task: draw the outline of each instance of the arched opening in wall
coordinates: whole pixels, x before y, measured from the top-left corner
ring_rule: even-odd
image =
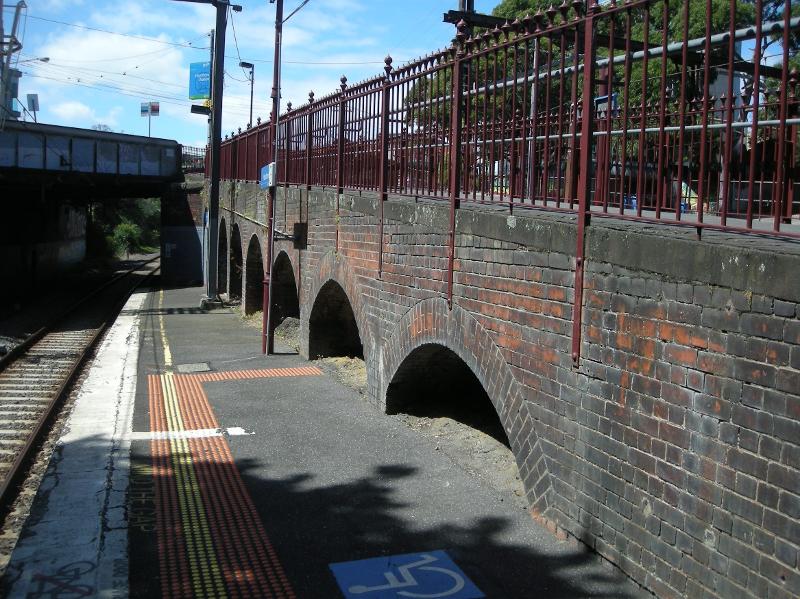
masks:
[[[298,294],[293,268],[289,258],[285,252],[280,252],[273,266],[272,281],[273,286],[272,297],[272,324],[277,327],[287,318],[299,319],[300,313]]]
[[[230,284],[228,290],[229,300],[240,300],[242,296],[243,263],[242,252],[242,244],[238,225],[234,224],[231,231],[230,254]]]
[[[217,289],[218,293],[225,293],[227,289],[228,261],[229,263],[227,232],[224,219],[220,222],[217,261]]]
[[[505,447],[506,453],[510,454],[510,443],[496,411],[484,387],[468,365],[455,352],[439,344],[425,344],[411,352],[398,369],[387,389],[386,408],[388,414],[406,414],[430,423],[435,428],[443,429],[449,427],[460,430],[460,437],[471,437],[465,427],[479,432]],[[516,466],[511,455],[511,465],[517,477]],[[479,442],[482,435],[476,435],[474,441]],[[489,447],[494,444],[484,439]]]
[[[313,359],[342,356],[346,357],[363,359],[363,347],[359,334],[353,310],[346,294],[342,287],[334,281],[328,281],[321,289],[314,302],[309,321],[309,357]]]
[[[263,289],[264,273],[261,248],[259,240],[257,236],[253,235],[250,240],[248,247],[246,267],[246,291],[244,301],[244,308],[245,314],[251,314],[261,309],[263,300]]]

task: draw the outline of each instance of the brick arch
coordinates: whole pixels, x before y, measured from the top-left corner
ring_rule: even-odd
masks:
[[[273,289],[271,293],[272,299],[272,326],[277,326],[286,317],[300,318],[299,285],[296,267],[288,252],[282,249],[275,254],[271,267],[271,273]],[[285,272],[287,276],[284,276],[284,271],[277,268],[278,263],[284,262],[289,265]],[[288,280],[288,273],[291,273],[291,284]]]
[[[236,298],[241,299],[244,291],[244,257],[247,249],[243,247],[243,241],[241,227],[235,220],[231,223],[229,242],[228,293],[230,298]]]
[[[262,303],[264,272],[264,255],[261,236],[254,232],[248,239],[247,248],[244,260],[244,277],[243,281],[242,306],[243,310],[246,315],[261,309]]]
[[[370,374],[370,367],[374,345],[371,326],[369,328],[366,307],[362,299],[363,295],[361,287],[357,280],[354,270],[345,257],[331,249],[319,261],[309,288],[309,292],[305,297],[308,301],[301,301],[301,336],[302,342],[301,353],[307,357],[308,353],[309,331],[309,321],[313,307],[321,289],[329,281],[334,281],[342,287],[349,301],[354,314],[359,335],[364,351],[364,358],[367,365],[368,378]]]
[[[531,508],[535,514],[543,515],[548,505],[551,486],[541,442],[536,431],[537,426],[524,399],[524,392],[488,331],[468,312],[456,306],[449,310],[446,301],[440,298],[429,298],[418,303],[403,316],[382,348],[379,360],[380,383],[378,400],[385,410],[388,387],[401,365],[412,352],[424,345],[433,344],[441,345],[452,351],[468,365],[487,393],[507,434]]]
[[[289,252],[284,249],[280,249],[275,253],[271,267],[272,270],[274,270],[276,264],[281,256],[284,255],[288,261],[291,267],[298,293],[299,294],[301,283],[296,262],[292,258]]]

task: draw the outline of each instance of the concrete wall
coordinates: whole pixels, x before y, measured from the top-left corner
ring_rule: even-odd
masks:
[[[800,248],[795,244],[764,238],[707,232],[697,241],[692,230],[594,219],[587,231],[581,360],[574,369],[571,354],[576,225],[573,216],[531,211],[505,212],[464,207],[458,212],[453,307],[445,302],[448,212],[443,205],[392,197],[384,204],[383,271],[378,273],[378,201],[372,194],[344,194],[337,219],[335,192],[291,188],[277,201],[277,228],[289,232],[296,221],[308,222],[308,248],[301,251],[282,241],[275,245],[289,256],[299,284],[303,351],[308,353],[309,319],[318,292],[334,279],[349,297],[364,349],[370,398],[378,408],[385,408],[387,389],[404,360],[421,345],[440,344],[455,352],[480,379],[509,437],[534,517],[555,531],[577,536],[658,596],[789,597],[800,595],[798,551],[800,544],[800,293]],[[243,256],[253,234],[263,243],[264,195],[252,184],[235,183],[223,186],[225,227],[240,229]]]
[[[182,184],[176,184],[162,196],[161,211],[161,279],[166,285],[197,284],[204,282],[204,270],[203,251],[206,233],[203,220],[204,204],[204,180],[202,175],[188,175]]]
[[[85,207],[57,203],[42,196],[6,206],[4,216],[0,224],[0,277],[9,283],[8,291],[15,294],[24,293],[60,273],[81,263],[86,257],[86,234],[87,220]]]

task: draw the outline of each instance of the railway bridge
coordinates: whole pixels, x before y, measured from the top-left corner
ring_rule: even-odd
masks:
[[[281,115],[277,132],[269,122],[231,136],[223,143],[218,285],[249,314],[261,309],[264,276],[272,279],[272,328],[288,317],[300,318],[302,356],[363,356],[370,400],[379,411],[458,416],[504,439],[514,454],[533,517],[555,532],[579,538],[658,596],[787,597],[800,595],[800,279],[797,102],[798,74],[788,71],[788,42],[780,69],[741,59],[734,46],[741,41],[788,34],[800,25],[787,11],[780,21],[714,31],[709,20],[703,36],[652,20],[649,38],[637,42],[629,3],[601,7],[576,1],[469,38],[463,21],[453,47],[395,69],[389,57],[382,75],[327,95]],[[259,167],[277,158],[278,185],[274,202],[258,187]],[[273,215],[276,234],[272,254],[268,226]],[[663,3],[645,2],[647,12]]]
[[[201,280],[202,216],[198,193],[203,177],[190,174],[203,171],[203,155],[171,140],[29,122],[7,121],[0,130],[0,183],[4,214],[0,229],[0,278],[16,281],[15,292],[19,293],[52,280],[66,269],[80,264],[86,256],[87,224],[91,214],[89,206],[120,198],[162,198],[162,242],[164,249],[164,274],[169,280]]]

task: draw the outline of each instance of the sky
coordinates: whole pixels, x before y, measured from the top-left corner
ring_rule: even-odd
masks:
[[[27,0],[19,33],[23,48],[16,58],[22,74],[18,98],[34,93],[39,95],[38,122],[85,128],[103,124],[117,132],[148,135],[148,119],[140,115],[141,102],[160,101],[160,115],[150,122],[152,136],[174,139],[185,145],[204,146],[207,139],[207,118],[189,112],[192,101],[188,99],[189,63],[209,60],[209,33],[215,22],[215,9],[209,5],[169,0]],[[351,85],[380,73],[385,55],[393,57],[395,67],[449,45],[455,27],[442,21],[442,13],[458,7],[458,0],[311,0],[284,24],[281,112],[289,100],[296,106],[306,103],[310,89],[319,98],[337,90],[343,73]],[[229,17],[227,30],[222,134],[246,127],[249,117],[250,91],[249,72],[239,67],[240,60],[255,64],[253,117],[269,118],[275,9],[267,0],[235,0],[244,10]],[[4,28],[10,30],[15,0],[4,0]],[[476,11],[489,13],[499,0],[475,0]],[[301,0],[285,0],[285,16],[301,4]]]

